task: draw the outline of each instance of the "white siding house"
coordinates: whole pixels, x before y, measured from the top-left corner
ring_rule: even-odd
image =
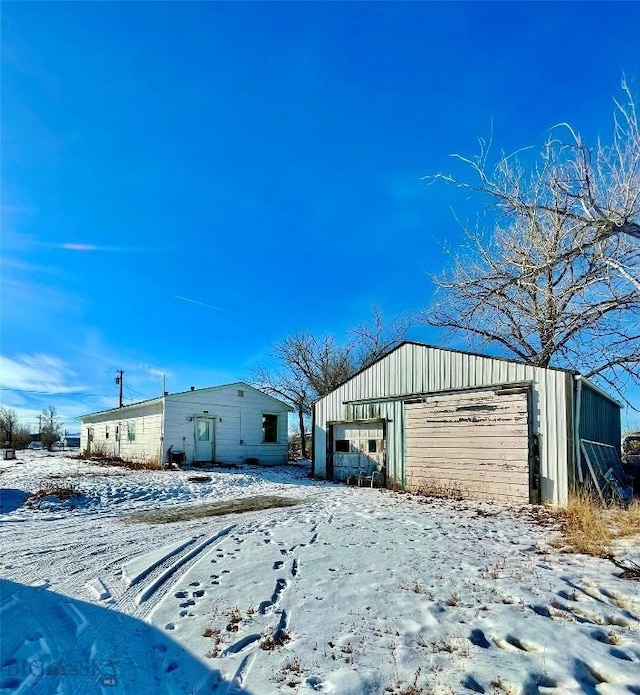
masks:
[[[146,462],[167,462],[170,455],[183,455],[186,462],[242,463],[253,458],[261,465],[276,465],[286,462],[288,441],[288,412],[292,410],[288,405],[242,382],[181,392],[125,406],[81,416],[81,450],[102,451],[128,460]]]
[[[580,392],[586,389],[620,426],[619,405],[579,375],[565,370],[537,367],[510,360],[489,357],[406,341],[314,404],[313,416],[313,475],[338,481],[353,478],[358,472],[380,470],[387,485],[407,489],[428,489],[453,490],[466,496],[517,502],[547,502],[561,506],[567,503],[569,490],[576,478],[582,479],[577,442],[588,434],[579,423],[587,423],[584,397],[580,406]]]

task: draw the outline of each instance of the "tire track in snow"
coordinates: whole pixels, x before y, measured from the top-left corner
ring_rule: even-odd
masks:
[[[150,581],[144,588],[135,595],[133,594],[139,587],[135,585],[125,592],[117,604],[121,606],[123,602],[134,602],[137,607],[132,611],[136,617],[143,618],[148,615],[151,611],[180,579],[184,574],[203,553],[217,542],[224,538],[235,528],[235,524],[224,528],[202,542],[184,554],[180,559],[171,561],[173,557],[159,565],[153,573],[149,575]]]

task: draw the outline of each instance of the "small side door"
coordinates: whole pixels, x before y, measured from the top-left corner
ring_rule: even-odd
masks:
[[[195,460],[199,462],[210,462],[214,461],[215,455],[215,437],[214,418],[198,417],[195,420]]]

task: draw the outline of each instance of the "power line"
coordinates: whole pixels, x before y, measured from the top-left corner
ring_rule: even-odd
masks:
[[[0,387],[0,390],[21,393],[26,393],[40,395],[44,395],[64,397],[79,397],[83,396],[90,397],[110,397],[112,394],[107,395],[103,394],[95,394],[83,392],[36,391],[38,390],[23,389],[8,387]]]

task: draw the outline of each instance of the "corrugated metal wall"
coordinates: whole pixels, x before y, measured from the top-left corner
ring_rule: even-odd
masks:
[[[620,451],[621,443],[621,426],[620,407],[591,387],[588,382],[582,379],[582,390],[580,408],[579,434],[581,438],[613,445]]]
[[[499,359],[464,353],[413,343],[405,343],[397,349],[316,403],[315,410],[314,449],[315,473],[321,477],[326,474],[326,430],[328,422],[373,417],[387,418],[387,479],[401,484],[405,483],[403,407],[402,401],[387,401],[389,397],[446,390],[528,381],[532,381],[532,433],[540,435],[540,464],[542,501],[558,504],[566,504],[568,497],[567,379],[572,379],[566,372],[535,367]],[[375,398],[375,403],[351,404],[346,402]]]

